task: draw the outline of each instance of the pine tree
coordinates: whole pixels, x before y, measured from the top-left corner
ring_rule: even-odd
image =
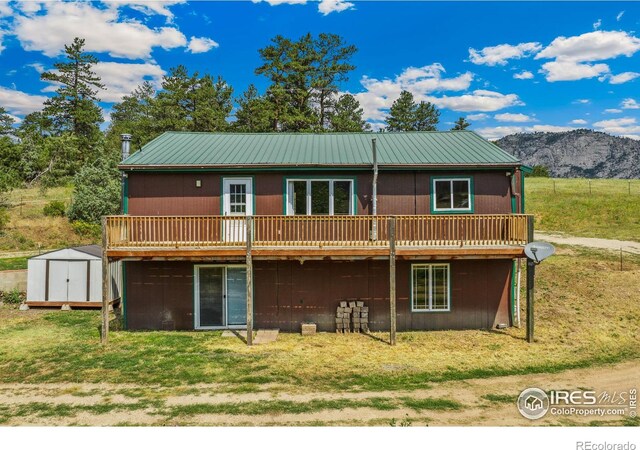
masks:
[[[454,127],[450,129],[453,131],[460,131],[464,130],[471,125],[464,117],[459,117],[454,123]]]
[[[51,82],[59,85],[54,96],[45,101],[43,113],[51,118],[54,128],[58,134],[69,132],[77,139],[80,146],[80,157],[86,160],[93,146],[99,141],[101,134],[99,126],[103,121],[102,112],[97,103],[98,101],[97,92],[105,88],[100,79],[91,68],[99,61],[94,56],[83,52],[85,40],[76,37],[71,45],[65,45],[66,61],[53,64],[57,71],[45,72],[40,75],[42,80]]]
[[[342,94],[339,98],[329,116],[330,130],[337,132],[359,132],[371,130],[370,124],[363,120],[363,111],[357,99],[352,94]]]
[[[407,91],[402,91],[398,99],[394,101],[389,111],[389,115],[386,119],[387,125],[387,131],[414,131],[415,111],[416,106],[412,94]]]
[[[13,125],[15,121],[6,111],[3,107],[0,106],[0,136],[12,134],[15,132]]]
[[[415,103],[413,96],[409,91],[402,91],[398,99],[394,101],[389,111],[389,115],[386,119],[388,125],[386,131],[436,131],[436,126],[439,122],[440,112],[432,103],[423,101],[418,104]]]
[[[272,105],[265,97],[259,96],[257,89],[253,84],[250,84],[247,89],[237,101],[238,107],[235,115],[237,120],[231,124],[234,130],[242,132],[265,132],[272,131],[272,122],[273,112]]]

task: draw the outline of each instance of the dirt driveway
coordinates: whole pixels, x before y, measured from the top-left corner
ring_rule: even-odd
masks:
[[[198,385],[185,388],[162,388],[100,384],[42,384],[38,385],[6,384],[0,385],[0,410],[5,412],[5,425],[188,425],[382,425],[399,424],[416,426],[469,425],[493,426],[516,425],[553,425],[620,424],[637,422],[617,416],[548,416],[536,421],[525,420],[517,411],[514,400],[525,387],[539,387],[545,390],[558,389],[592,389],[597,391],[618,392],[640,387],[640,360],[587,369],[577,369],[554,374],[523,375],[438,383],[428,389],[415,391],[359,392],[325,393],[321,392],[293,393],[282,391],[282,387],[267,386],[265,391],[249,393],[218,393],[215,385]],[[453,410],[428,410],[403,406],[388,409],[371,407],[351,407],[348,403],[339,408],[321,407],[296,413],[295,406],[311,402],[352,401],[355,406],[367,400],[382,399],[408,399],[416,403],[426,399],[447,399],[461,406]],[[274,413],[257,413],[249,408],[274,403],[292,405],[291,410]],[[210,413],[222,407],[234,407],[224,412]]]
[[[622,250],[629,253],[640,254],[640,242],[607,239],[570,236],[559,233],[545,232],[535,232],[535,240],[547,241],[553,243],[568,245],[574,245],[592,248],[616,251]]]

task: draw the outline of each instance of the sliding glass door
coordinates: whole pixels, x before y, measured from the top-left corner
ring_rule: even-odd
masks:
[[[194,291],[195,299],[195,329],[215,329],[231,327],[241,327],[246,326],[246,268],[239,266],[196,265],[195,270],[195,287]]]

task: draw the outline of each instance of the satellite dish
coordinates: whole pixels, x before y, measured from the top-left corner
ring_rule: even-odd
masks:
[[[537,263],[539,263],[555,253],[555,249],[554,246],[546,242],[537,241],[539,242],[532,242],[528,244],[524,247],[524,251],[527,257]]]

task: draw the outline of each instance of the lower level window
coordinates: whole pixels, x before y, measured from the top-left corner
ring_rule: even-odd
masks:
[[[450,311],[450,268],[449,264],[416,264],[412,266],[412,311]]]

